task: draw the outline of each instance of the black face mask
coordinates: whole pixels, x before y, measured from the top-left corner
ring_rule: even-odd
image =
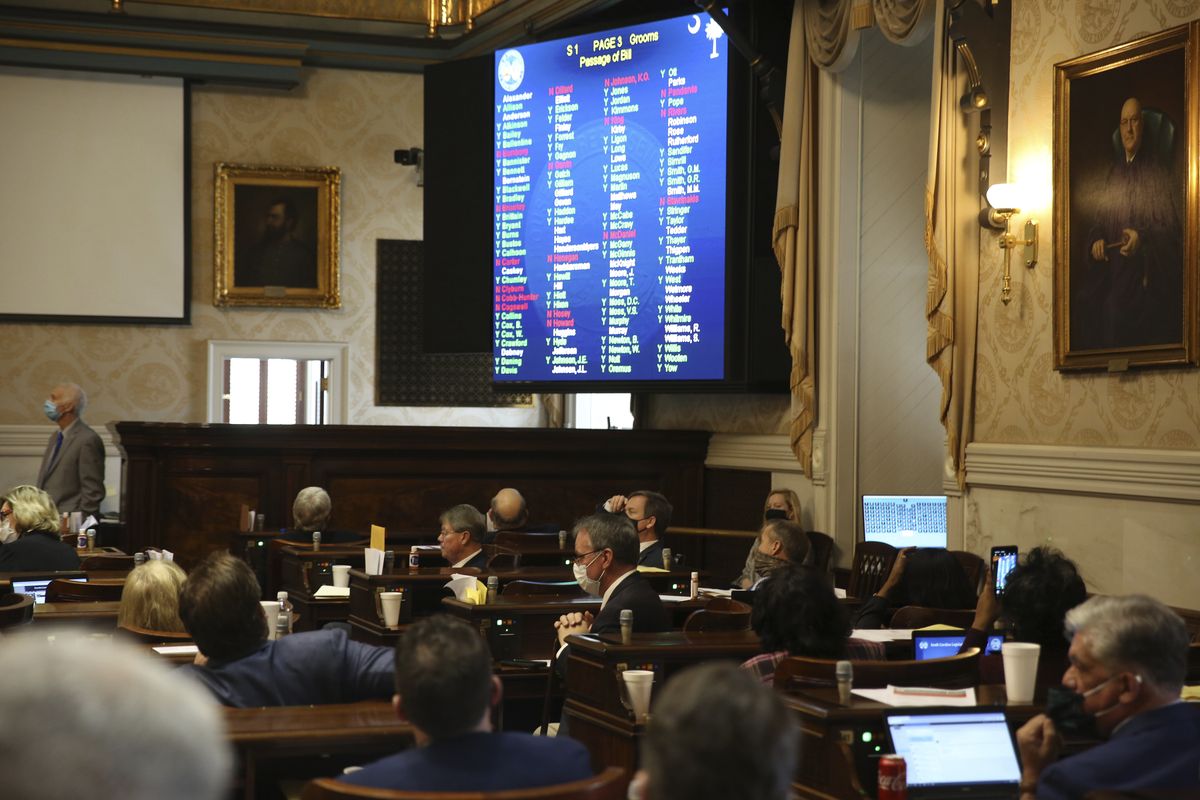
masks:
[[[1062,686],[1053,686],[1048,689],[1045,712],[1062,735],[1074,738],[1099,739],[1095,715],[1083,709],[1084,695]]]
[[[788,511],[785,509],[776,509],[772,508],[766,510],[764,514],[764,520],[788,519]]]

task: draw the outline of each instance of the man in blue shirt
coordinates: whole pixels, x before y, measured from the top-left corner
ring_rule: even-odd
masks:
[[[392,689],[391,649],[350,641],[343,630],[323,630],[289,635],[269,642],[267,620],[260,603],[260,589],[254,573],[245,562],[226,553],[215,553],[193,570],[180,592],[180,617],[201,653],[196,663],[181,668],[206,685],[223,705],[238,707],[282,706],[345,703],[389,697]]]
[[[1200,709],[1181,701],[1180,694],[1187,669],[1189,638],[1183,620],[1164,604],[1145,596],[1096,596],[1068,612],[1065,625],[1072,638],[1062,687],[1053,687],[1047,700],[1047,714],[1033,717],[1017,734],[1023,770],[1021,785],[1022,800],[1063,800],[1081,798],[1095,790],[1170,790],[1184,796],[1200,796]],[[1086,738],[1101,737],[1108,740],[1093,748],[1056,762],[1063,734]]]
[[[573,739],[539,737],[524,733],[492,732],[491,711],[501,701],[501,683],[492,673],[492,659],[483,637],[469,624],[446,615],[434,615],[412,625],[396,647],[396,693],[393,700],[398,716],[412,724],[417,747],[376,762],[340,779],[358,785],[407,791],[462,792],[525,789],[580,780],[593,776],[588,751]]]

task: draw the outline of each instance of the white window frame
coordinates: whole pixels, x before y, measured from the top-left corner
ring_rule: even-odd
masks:
[[[288,359],[302,361],[321,360],[330,362],[327,394],[329,402],[329,418],[326,424],[335,425],[346,424],[348,413],[349,363],[349,347],[348,343],[208,340],[207,353],[208,394],[207,405],[207,422],[212,423],[223,423],[224,361],[231,358]]]

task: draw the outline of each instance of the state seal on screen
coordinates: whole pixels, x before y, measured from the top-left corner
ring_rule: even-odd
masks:
[[[499,60],[497,69],[500,86],[507,92],[512,92],[519,88],[523,80],[525,72],[524,60],[520,52],[514,49],[510,49],[503,53]]]

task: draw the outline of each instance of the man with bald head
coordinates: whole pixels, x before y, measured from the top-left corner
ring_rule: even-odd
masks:
[[[492,499],[486,518],[487,531],[484,538],[485,543],[494,542],[496,532],[509,531],[522,532],[526,530],[529,518],[526,501],[519,491],[514,488],[503,488]]]
[[[85,519],[90,515],[99,517],[101,503],[106,494],[104,483],[104,447],[98,435],[81,419],[88,399],[81,387],[73,383],[65,383],[54,387],[42,408],[47,417],[58,426],[58,430],[50,437],[38,475],[37,486],[52,496],[60,512],[80,511]]]
[[[1182,341],[1183,300],[1182,293],[1183,256],[1182,245],[1183,172],[1175,169],[1174,155],[1185,143],[1167,114],[1144,108],[1137,97],[1127,97],[1121,105],[1117,131],[1104,139],[1111,148],[1112,162],[1100,187],[1098,180],[1089,185],[1086,176],[1071,179],[1071,205],[1086,228],[1085,253],[1071,266],[1070,350],[1147,346]]]

